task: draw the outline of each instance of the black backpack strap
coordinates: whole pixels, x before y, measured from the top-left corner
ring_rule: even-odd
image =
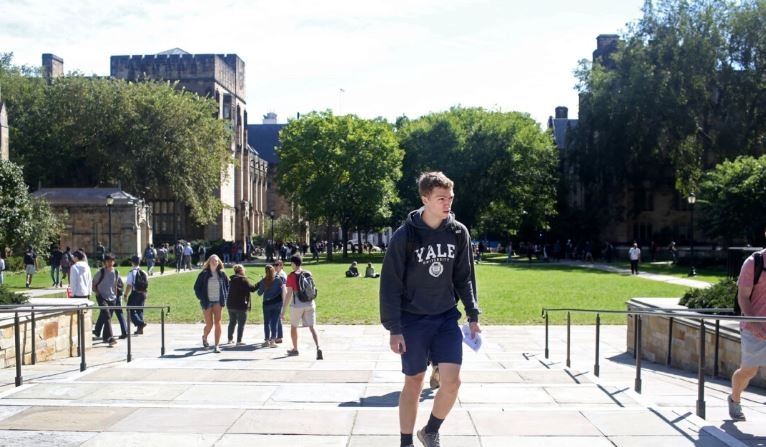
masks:
[[[757,252],[753,254],[754,260],[754,270],[753,285],[755,286],[758,282],[763,270],[764,265],[763,256],[761,252]]]

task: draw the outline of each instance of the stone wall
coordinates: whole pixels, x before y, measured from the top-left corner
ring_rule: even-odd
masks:
[[[672,337],[670,366],[680,369],[694,372],[698,371],[699,333],[699,320],[683,318],[674,318],[672,325]],[[642,320],[642,334],[641,341],[642,359],[655,363],[666,364],[668,351],[668,338],[670,326],[669,318],[643,315]],[[739,322],[721,320],[718,353],[718,377],[729,378],[739,366],[741,356],[740,345]],[[628,310],[647,310],[655,308],[686,310],[686,307],[677,304],[678,298],[634,298],[628,302]],[[707,320],[705,335],[705,375],[712,375],[714,367],[715,345],[715,320]],[[627,351],[634,354],[635,317],[629,315],[627,329]],[[751,381],[752,385],[766,387],[766,371],[761,367],[757,376]]]
[[[78,312],[35,312],[35,346],[37,362],[41,362],[53,359],[79,356],[78,335]],[[16,359],[14,328],[14,314],[0,314],[0,368],[15,367]],[[32,363],[32,313],[25,312],[19,314],[21,334],[21,342],[23,354],[23,364],[28,365]],[[91,328],[91,311],[87,310],[84,314],[85,337],[84,344],[86,350],[92,347]],[[29,302],[43,309],[45,304],[63,304],[61,299],[33,299]],[[91,303],[86,299],[69,299],[66,303],[74,306]]]

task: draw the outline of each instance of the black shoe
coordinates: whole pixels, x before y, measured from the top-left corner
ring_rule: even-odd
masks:
[[[134,335],[142,335],[143,333],[143,327],[139,327],[134,333]]]
[[[127,334],[123,334],[119,336],[119,339],[125,339],[129,336]]]
[[[106,344],[107,342],[110,347],[115,345],[116,343],[117,345],[117,340],[113,337],[112,337],[105,341]]]
[[[317,355],[316,359],[319,360],[323,360],[323,354],[321,349],[317,349]]]

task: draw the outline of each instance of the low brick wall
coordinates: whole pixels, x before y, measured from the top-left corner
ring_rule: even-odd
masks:
[[[52,359],[79,356],[78,337],[78,313],[61,311],[49,312],[35,312],[35,339],[36,361],[40,362]],[[14,313],[0,314],[0,368],[12,367],[16,366],[16,357],[14,327]],[[32,364],[32,315],[28,312],[19,313],[21,343],[23,355],[23,364]],[[31,298],[30,303],[43,309],[46,304],[68,304],[72,305],[91,304],[88,299],[69,299],[65,301],[60,299]],[[86,350],[92,347],[92,340],[90,331],[92,319],[92,312],[88,309],[84,314],[85,339],[84,344]]]
[[[670,366],[680,369],[694,372],[698,371],[699,331],[699,320],[684,318],[673,318],[672,328]],[[643,315],[642,320],[642,334],[641,341],[642,359],[657,363],[666,364],[668,353],[668,339],[670,327],[669,317],[649,316]],[[729,378],[739,366],[741,356],[739,326],[738,322],[721,320],[718,353],[718,377]],[[656,308],[686,310],[686,306],[679,306],[677,298],[633,298],[628,303],[628,310],[646,310]],[[715,357],[715,320],[707,320],[705,335],[705,374],[713,375]],[[634,354],[635,336],[635,317],[629,315],[627,323],[627,351]],[[750,384],[766,388],[766,372],[762,367]]]

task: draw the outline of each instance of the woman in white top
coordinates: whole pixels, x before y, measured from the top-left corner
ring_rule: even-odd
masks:
[[[214,325],[214,353],[221,353],[219,348],[221,333],[221,316],[223,307],[225,307],[229,288],[229,279],[223,269],[223,264],[217,255],[213,254],[203,264],[202,270],[199,274],[195,283],[194,288],[195,294],[199,301],[202,309],[205,323],[202,338],[202,343],[204,347],[209,347],[207,337]]]

